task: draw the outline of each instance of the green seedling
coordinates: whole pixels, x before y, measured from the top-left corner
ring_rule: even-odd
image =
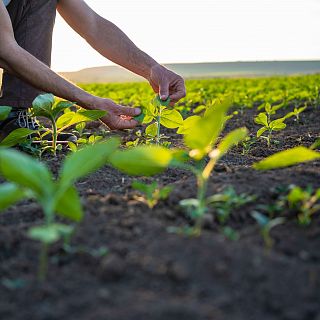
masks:
[[[308,188],[304,190],[296,185],[290,192],[287,197],[288,205],[289,203],[290,208],[297,210],[298,214],[298,220],[299,224],[305,226],[310,224],[312,216],[317,212],[320,212],[320,202],[319,204],[320,196],[320,188],[313,192],[312,188]]]
[[[258,116],[254,118],[254,123],[258,124],[263,126],[258,130],[256,134],[257,138],[262,138],[266,140],[267,142],[268,147],[270,147],[271,143],[272,134],[274,131],[278,131],[282,130],[286,128],[286,124],[283,122],[287,119],[284,117],[271,121],[268,117],[268,115],[264,112],[258,114]],[[265,136],[261,135],[266,132],[266,131],[269,133]]]
[[[224,225],[229,218],[232,211],[241,207],[242,206],[255,200],[256,196],[249,195],[242,193],[238,195],[235,191],[233,187],[227,187],[222,193],[216,194],[208,198],[207,199],[207,204],[215,209],[216,215],[218,220],[220,224]]]
[[[300,120],[300,114],[308,107],[306,106],[302,107],[295,107],[294,110],[284,117],[288,118],[292,116],[294,116],[297,122],[301,121]]]
[[[106,111],[96,110],[87,110],[79,109],[75,111],[70,110],[71,107],[75,107],[75,103],[67,101],[60,101],[51,94],[44,94],[37,97],[33,102],[32,107],[32,111],[34,116],[41,116],[46,118],[50,120],[51,124],[51,129],[44,129],[45,133],[41,134],[41,139],[45,139],[48,135],[52,136],[52,144],[50,148],[55,156],[57,149],[57,139],[59,134],[69,127],[83,122],[94,121],[98,120],[106,114]]]
[[[44,215],[44,224],[30,229],[27,234],[33,239],[41,242],[41,249],[38,275],[40,280],[44,280],[47,272],[48,258],[48,247],[52,244],[61,239],[67,240],[71,235],[74,229],[73,226],[55,222],[56,215],[66,218],[74,222],[82,221],[83,213],[80,198],[74,184],[76,180],[96,170],[100,167],[105,164],[109,156],[117,149],[119,142],[117,139],[110,139],[109,141],[90,146],[68,156],[64,162],[59,173],[59,177],[55,180],[51,172],[45,165],[30,157],[24,154],[14,150],[0,149],[0,173],[8,182],[0,185],[0,210],[3,210],[18,201],[23,199],[30,198],[35,200],[42,208]]]
[[[27,137],[36,132],[36,131],[26,128],[18,128],[9,133],[9,135],[3,138],[1,138],[1,133],[0,136],[0,147],[11,147],[21,143],[25,141]],[[0,106],[0,121],[3,121],[7,119],[12,109],[12,107],[6,106]]]
[[[240,142],[246,137],[248,132],[246,128],[240,128],[231,132],[224,137],[221,142],[217,144],[217,140],[224,127],[227,117],[227,112],[231,105],[232,101],[230,97],[222,101],[218,100],[211,107],[207,109],[203,116],[193,120],[192,125],[184,126],[184,140],[185,144],[189,149],[189,157],[195,161],[194,165],[178,162],[175,164],[179,167],[192,171],[196,175],[198,191],[196,199],[185,199],[179,203],[188,210],[187,211],[191,218],[195,220],[195,232],[199,233],[201,228],[203,216],[207,211],[208,200],[206,196],[208,181],[213,170],[216,164],[232,147]],[[206,162],[205,159],[208,155],[210,161]]]
[[[129,174],[147,176],[161,172],[170,166],[189,170],[195,174],[197,181],[197,198],[182,200],[181,205],[186,208],[190,216],[195,222],[194,231],[198,234],[201,229],[203,217],[207,210],[206,192],[209,178],[218,160],[227,153],[230,148],[244,139],[247,135],[247,128],[236,129],[225,136],[220,143],[216,145],[218,137],[224,126],[232,100],[228,98],[224,101],[217,100],[215,104],[208,108],[202,117],[198,116],[193,116],[191,121],[186,119],[183,125],[184,142],[189,151],[169,150],[159,146],[140,146],[123,151],[119,151],[113,154],[110,159],[113,166]],[[193,165],[185,162],[188,158],[196,163]],[[204,161],[206,157],[209,157],[209,162]],[[192,120],[192,125],[189,124]]]
[[[271,249],[273,245],[274,242],[270,234],[270,231],[275,227],[285,222],[285,220],[283,217],[279,217],[272,219],[271,219],[259,212],[255,211],[251,213],[251,216],[255,219],[258,224],[260,228],[260,231],[267,249]]]
[[[147,107],[142,108],[142,114],[134,118],[143,124],[149,124],[145,130],[146,136],[153,138],[158,146],[162,137],[161,132],[161,125],[167,128],[173,129],[178,127],[183,123],[183,119],[180,113],[176,110],[169,107],[170,102],[170,98],[164,101],[157,95],[153,100],[152,104],[147,105]]]
[[[253,137],[248,136],[243,140],[241,144],[242,148],[242,150],[241,154],[244,155],[248,155],[257,141],[257,139]]]
[[[170,186],[166,186],[162,188],[160,188],[159,184],[155,181],[150,184],[142,183],[144,182],[134,181],[132,184],[133,189],[140,191],[145,196],[136,198],[140,201],[144,202],[152,209],[159,201],[160,200],[164,200],[168,197],[171,192],[173,188]]]

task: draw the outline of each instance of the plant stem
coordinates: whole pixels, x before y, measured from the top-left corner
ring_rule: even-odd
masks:
[[[52,130],[53,134],[52,149],[53,147],[54,156],[56,156],[56,150],[57,146],[56,148],[57,142],[57,126],[55,120],[56,119],[51,119],[52,123]]]
[[[48,264],[48,244],[43,242],[42,243],[40,251],[39,260],[38,276],[38,280],[42,282],[45,280],[47,274]]]
[[[160,121],[161,115],[158,115],[157,118],[157,131],[156,144],[159,145],[160,141]]]

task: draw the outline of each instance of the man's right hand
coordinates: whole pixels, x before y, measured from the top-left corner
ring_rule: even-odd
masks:
[[[134,128],[139,122],[133,119],[133,118],[141,113],[140,108],[134,108],[122,106],[115,103],[112,100],[104,98],[97,98],[91,106],[90,104],[90,109],[97,109],[102,110],[107,112],[106,116],[100,119],[112,130],[121,129],[127,129]]]

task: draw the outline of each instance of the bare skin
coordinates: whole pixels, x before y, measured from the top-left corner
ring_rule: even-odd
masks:
[[[143,77],[148,80],[155,93],[159,93],[161,99],[166,100],[169,96],[173,104],[185,96],[185,87],[183,79],[178,75],[162,66],[141,50],[116,26],[111,22],[101,17],[95,12],[82,0],[60,0],[57,9],[66,22],[78,33],[97,51],[110,60]],[[43,91],[48,92],[70,101],[74,101],[86,109],[99,109],[109,112],[102,120],[110,129],[122,129],[135,127],[138,123],[132,117],[137,115],[141,112],[139,108],[131,108],[119,105],[109,99],[93,96],[60,76],[19,46],[15,41],[11,22],[7,11],[2,1],[0,1],[0,67],[15,75]]]

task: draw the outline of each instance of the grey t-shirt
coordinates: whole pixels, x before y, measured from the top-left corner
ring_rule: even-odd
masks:
[[[10,2],[12,0],[3,0],[4,5],[7,6]]]

